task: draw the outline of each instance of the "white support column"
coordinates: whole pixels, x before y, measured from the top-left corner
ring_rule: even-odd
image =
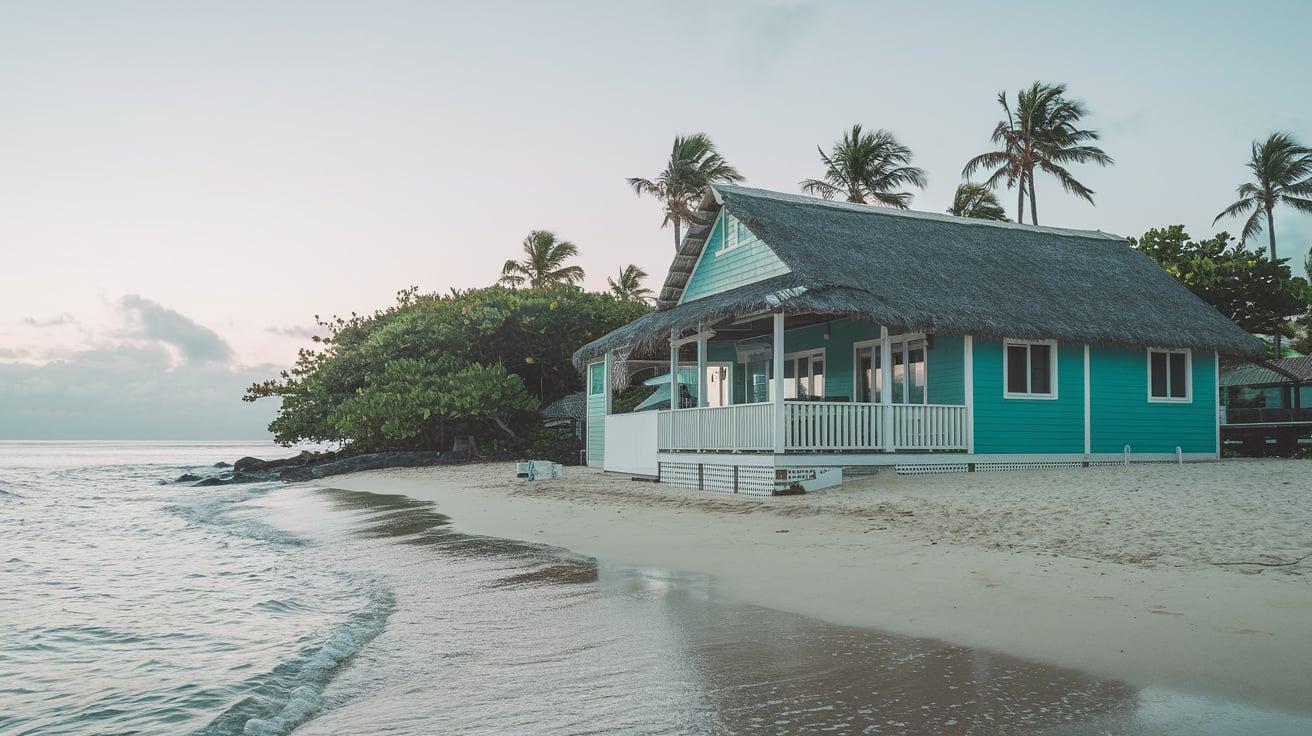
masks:
[[[974,432],[974,421],[973,336],[967,334],[963,339],[964,345],[963,365],[964,379],[964,398],[966,406],[966,428],[967,452],[973,455],[975,451]]]
[[[1091,385],[1090,372],[1090,346],[1085,343],[1083,355],[1083,404],[1084,454],[1087,461],[1091,453],[1091,400],[1090,389]]]
[[[612,415],[613,393],[613,377],[614,359],[611,351],[607,350],[604,356],[603,366],[605,387],[604,390],[605,408],[604,410],[606,415]]]
[[[772,352],[773,374],[774,434],[774,452],[779,455],[785,452],[785,434],[784,371],[784,314],[780,311],[773,314],[773,335]]]
[[[697,343],[697,381],[696,383],[698,395],[697,404],[700,408],[708,406],[708,387],[706,379],[707,345],[707,338],[703,332],[698,338]]]
[[[679,346],[677,342],[678,332],[672,328],[670,338],[670,409],[672,410],[680,408],[680,387],[678,371],[678,354]]]
[[[882,434],[885,452],[894,452],[893,432],[892,387],[892,344],[890,334],[886,326],[881,326],[881,344],[880,342],[882,375],[881,388],[881,402],[884,406],[884,412]]]

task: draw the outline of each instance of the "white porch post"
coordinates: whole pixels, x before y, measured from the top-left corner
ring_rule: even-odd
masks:
[[[707,338],[703,330],[699,329],[699,336],[697,342],[697,387],[698,397],[697,406],[704,407],[708,406],[708,387],[706,377],[707,347]]]
[[[887,326],[881,326],[881,344],[880,342],[882,375],[881,386],[881,402],[884,406],[883,428],[881,433],[885,447],[883,451],[890,452],[895,451],[893,432],[892,385],[892,342]]]
[[[670,409],[672,410],[680,408],[680,387],[678,371],[678,354],[679,346],[677,343],[677,330],[672,329],[670,336]]]
[[[773,314],[773,333],[772,356],[774,378],[773,383],[774,423],[774,453],[783,454],[786,448],[785,435],[784,372],[784,313],[780,311]]]

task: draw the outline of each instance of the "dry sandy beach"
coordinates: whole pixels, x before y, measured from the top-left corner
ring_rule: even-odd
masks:
[[[572,467],[566,480],[518,482],[509,463],[369,472],[320,481],[326,487],[408,495],[433,501],[464,531],[549,544],[612,561],[712,574],[727,592],[744,601],[851,625],[993,649],[1136,684],[1184,688],[1305,713],[1312,712],[1312,556],[1312,535],[1312,461],[1227,461],[1215,463],[901,477],[885,473],[805,496],[763,499],[678,489]]]

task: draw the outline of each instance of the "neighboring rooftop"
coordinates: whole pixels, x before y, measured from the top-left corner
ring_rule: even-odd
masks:
[[[1220,386],[1253,386],[1304,383],[1312,384],[1312,356],[1297,357],[1265,360],[1263,364],[1245,363],[1224,372],[1220,379]]]

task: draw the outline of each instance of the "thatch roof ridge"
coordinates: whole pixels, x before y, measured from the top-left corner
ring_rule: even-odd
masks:
[[[1128,242],[1123,236],[1096,230],[1087,230],[964,217],[944,213],[896,208],[826,199],[729,184],[712,184],[711,188],[723,199],[723,195],[742,195],[813,207],[829,208],[853,212],[864,215],[881,216],[915,219],[975,227],[997,228],[1026,231],[1071,237]]]

